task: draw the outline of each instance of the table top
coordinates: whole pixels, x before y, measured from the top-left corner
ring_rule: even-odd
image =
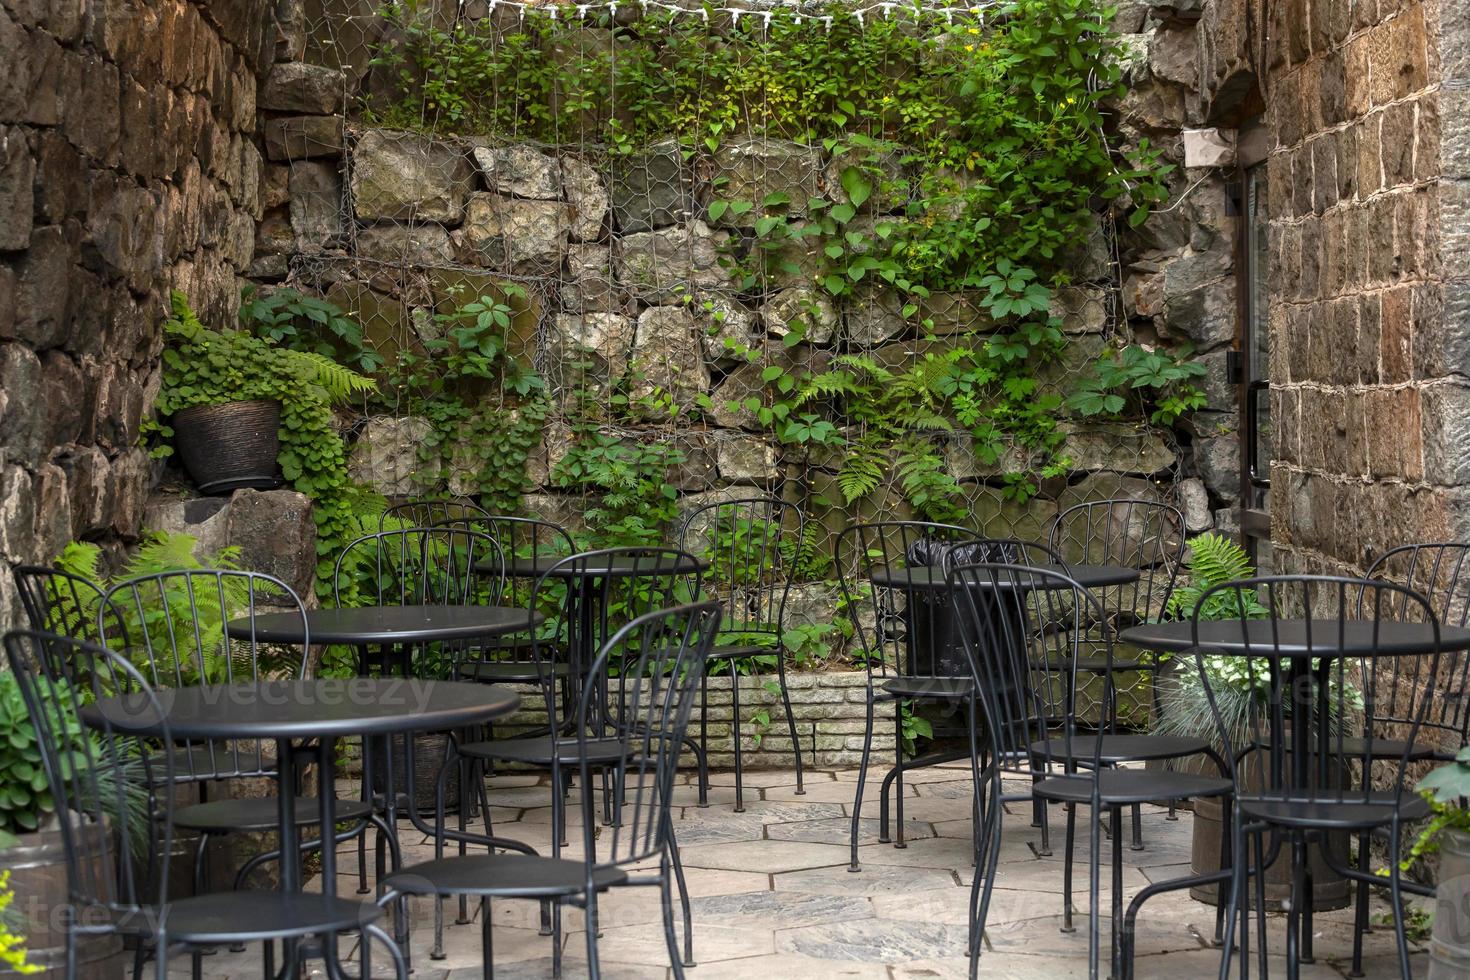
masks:
[[[339,644],[390,644],[438,641],[503,635],[528,630],[544,622],[544,616],[521,608],[483,605],[402,605],[307,610],[306,621],[312,643]],[[302,618],[298,613],[265,613],[229,622],[227,632],[234,639],[248,639],[253,635],[258,642],[291,644],[303,642]]]
[[[604,556],[600,558],[574,562],[566,560],[572,556],[540,555],[535,557],[511,558],[504,563],[504,573],[510,578],[538,578],[550,572],[552,577],[561,579],[623,577],[641,574],[685,574],[702,573],[710,567],[709,562],[692,556],[672,561],[666,559],[636,558],[629,556]],[[501,560],[487,557],[476,564],[476,571],[499,573],[502,567]]]
[[[1138,569],[1108,565],[1048,565],[1033,566],[1043,571],[1067,575],[1085,587],[1094,588],[1126,584],[1137,581],[1141,574]],[[915,566],[903,568],[884,567],[872,573],[869,580],[875,585],[891,588],[943,589],[948,587],[948,577],[940,566]],[[1021,576],[1014,580],[1004,576],[998,576],[993,580],[986,578],[977,580],[975,584],[985,588],[993,584],[1005,588],[1015,581],[1050,584],[1060,588],[1064,583],[1046,576]]]
[[[1372,621],[1324,619],[1237,620],[1200,621],[1198,645],[1207,651],[1236,656],[1250,651],[1252,656],[1287,658],[1341,654],[1352,656],[1401,656],[1427,653],[1433,650],[1433,631],[1425,624],[1384,621],[1376,624]],[[1177,652],[1187,651],[1196,646],[1192,623],[1187,620],[1136,625],[1120,632],[1119,640],[1141,648]],[[1470,650],[1470,629],[1444,626],[1440,628],[1440,650],[1445,652]]]
[[[333,678],[309,680],[282,680],[163,689],[156,692],[174,739],[299,739],[449,730],[498,719],[517,710],[520,696],[506,688],[478,683],[387,678]],[[161,726],[155,710],[139,695],[124,695],[100,700],[78,710],[83,723],[95,725],[104,717],[116,730],[139,734],[157,734]]]

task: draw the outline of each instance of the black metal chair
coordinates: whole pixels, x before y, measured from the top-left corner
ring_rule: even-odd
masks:
[[[429,527],[456,521],[485,519],[491,516],[487,510],[468,498],[424,498],[402,501],[388,506],[379,516],[378,531],[406,528]]]
[[[1240,956],[1248,963],[1250,926],[1246,891],[1253,868],[1261,977],[1268,975],[1263,874],[1289,843],[1294,876],[1287,920],[1286,953],[1289,976],[1312,959],[1312,873],[1307,851],[1315,844],[1327,865],[1351,881],[1389,888],[1395,909],[1401,909],[1406,885],[1399,869],[1405,825],[1429,814],[1427,803],[1414,791],[1410,766],[1431,756],[1426,723],[1445,694],[1434,685],[1441,675],[1440,626],[1427,598],[1409,588],[1380,580],[1301,575],[1264,577],[1216,586],[1201,597],[1201,607],[1220,595],[1247,620],[1253,614],[1264,622],[1239,627],[1243,654],[1233,659],[1235,679],[1227,683],[1209,669],[1212,653],[1200,641],[1200,620],[1195,616],[1196,671],[1223,744],[1235,785],[1234,852],[1244,856],[1247,837],[1254,838],[1251,860],[1236,861],[1221,976],[1230,968],[1236,917],[1241,925]],[[1332,838],[1381,832],[1388,849],[1387,876],[1350,866],[1333,850]],[[1383,640],[1384,631],[1401,622],[1423,624],[1430,638],[1418,655],[1390,649]],[[1393,916],[1401,976],[1411,977],[1403,915]],[[1226,710],[1240,690],[1258,692],[1235,711]],[[1288,616],[1304,622],[1282,627]]]
[[[1000,847],[1003,773],[1031,777],[1033,795],[1068,809],[1068,843],[1064,865],[1063,932],[1072,930],[1072,869],[1077,807],[1090,807],[1089,891],[1090,895],[1089,976],[1099,976],[1101,921],[1100,889],[1101,815],[1105,810],[1116,825],[1126,807],[1161,798],[1186,799],[1229,795],[1230,780],[1186,773],[1120,767],[1111,734],[1081,721],[1075,708],[1082,665],[1081,646],[1088,643],[1107,668],[1114,654],[1110,631],[1091,636],[1074,626],[1105,614],[1100,600],[1064,572],[1013,564],[982,563],[956,566],[950,573],[950,593],[988,736],[984,747],[974,748],[979,833],[975,876],[971,892],[970,973],[976,976]],[[1112,977],[1123,977],[1130,949],[1123,940],[1122,835],[1112,835]],[[1102,670],[1102,684],[1111,684],[1112,670]],[[1215,876],[1223,884],[1228,874]]]
[[[201,954],[205,947],[262,942],[266,976],[274,975],[274,942],[287,945],[308,937],[352,932],[386,943],[401,980],[407,976],[400,950],[374,922],[380,911],[342,898],[301,892],[239,891],[170,899],[168,892],[174,828],[172,795],[156,790],[176,783],[175,754],[156,751],[157,744],[170,745],[164,705],[141,672],[121,655],[96,645],[34,630],[7,633],[3,643],[36,733],[45,776],[55,805],[68,873],[65,914],[67,980],[78,980],[78,942],[86,935],[118,935],[135,939],[134,978],[138,977],[151,947],[159,980],[167,980],[169,954],[183,949],[192,953],[194,977],[201,976]],[[108,715],[99,713],[85,731],[78,726],[78,711],[98,697],[126,695],[140,716],[163,718],[161,738],[143,740],[118,729]]]
[[[226,629],[232,621],[253,619],[256,612],[266,608],[300,616],[302,636],[310,637],[303,603],[286,583],[267,575],[247,571],[195,569],[156,573],[117,583],[105,592],[98,610],[97,636],[109,647],[121,651],[137,665],[155,690],[208,683],[228,684],[305,677],[310,643],[288,649],[259,641],[251,631],[237,638]],[[207,849],[211,837],[233,833],[270,833],[279,829],[275,796],[209,800],[208,787],[212,782],[274,777],[279,762],[267,753],[262,740],[176,741],[172,748],[174,784],[195,784],[201,802],[179,807],[173,817],[175,827],[199,834],[194,873],[196,892],[206,892]],[[380,840],[392,840],[392,830],[362,801],[341,801],[336,809],[342,821],[356,826],[338,839],[363,838],[369,823],[377,827]],[[297,797],[296,819],[299,826],[314,826],[319,820],[319,802],[310,796]],[[237,882],[275,854],[271,851],[255,857],[238,871]],[[315,850],[321,842],[303,841],[302,851]],[[359,867],[360,886],[365,890],[366,864]]]
[[[444,522],[432,526],[404,527],[363,535],[346,544],[335,561],[333,575],[334,598],[340,607],[367,603],[382,606],[495,604],[506,590],[505,556],[495,537],[462,522],[479,519],[477,514],[466,519],[459,503],[433,501],[401,505],[404,517],[438,517]],[[449,643],[357,648],[358,673],[379,672],[426,678],[457,677],[467,651],[494,643],[494,637],[480,640]],[[365,793],[393,824],[400,814],[399,794],[407,792],[405,811],[415,825],[422,825],[420,790],[427,790],[418,770],[407,762],[414,738],[402,737],[368,744],[364,750],[384,760],[376,769],[385,775],[402,771],[402,790],[397,776],[380,787],[365,787]],[[472,793],[489,830],[489,809],[482,784],[467,763],[460,770],[461,805],[457,809],[462,828],[468,823]],[[435,906],[435,943],[431,956],[438,957],[442,948],[442,908]],[[380,880],[383,876],[384,858],[381,846],[376,857]],[[365,841],[359,840],[359,862],[366,863]],[[460,921],[467,921],[467,908],[461,906]]]
[[[1122,498],[1083,502],[1060,512],[1049,532],[1049,545],[1073,564],[1114,565],[1139,570],[1137,581],[1092,590],[1105,609],[1105,617],[1087,626],[1095,634],[1105,626],[1115,633],[1143,622],[1164,618],[1186,551],[1184,518],[1178,508],[1162,502]],[[1148,708],[1158,714],[1157,684],[1162,660],[1152,651],[1117,650],[1113,669],[1138,681],[1149,680]],[[1119,717],[1119,695],[1124,679],[1114,678],[1111,701],[1105,705],[1082,704],[1082,711],[1099,710],[1099,723],[1116,733],[1126,720]],[[1098,673],[1103,663],[1099,655],[1088,648],[1096,643],[1096,638],[1080,650],[1083,671]],[[1140,809],[1132,809],[1132,849],[1143,850]],[[1136,684],[1125,685],[1130,695],[1137,692]]]
[[[32,629],[95,643],[100,639],[97,632],[98,613],[103,601],[104,589],[90,579],[51,567],[21,565],[14,568],[13,573],[21,604]]]
[[[565,903],[580,905],[586,911],[587,976],[600,977],[597,951],[599,894],[613,887],[644,885],[661,889],[665,935],[675,977],[683,978],[686,961],[692,966],[691,922],[686,902],[684,915],[685,947],[681,956],[672,912],[671,878],[684,888],[669,808],[680,750],[686,743],[693,698],[722,615],[718,603],[704,602],[645,612],[612,634],[588,669],[589,676],[607,678],[616,673],[616,684],[584,684],[579,693],[574,738],[568,739],[567,760],[581,787],[583,861],[560,858],[559,834],[553,833],[553,854],[549,857],[486,853],[465,857],[443,856],[445,840],[455,837],[439,811],[435,860],[408,867],[386,879],[380,906],[398,905],[399,941],[407,944],[405,899],[411,896],[477,896],[481,902],[482,954],[486,978],[493,975],[492,898],[554,900],[553,975],[562,975],[560,912]],[[594,769],[611,781],[619,803],[609,832],[597,827],[591,788]],[[659,858],[657,874],[630,874],[629,866]]]
[[[735,765],[736,812],[743,812],[743,762],[739,676],[742,664],[756,674],[761,659],[774,660],[783,707],[795,759],[797,795],[804,794],[802,755],[786,678],[784,623],[786,605],[805,543],[805,519],[799,507],[767,496],[711,503],[691,511],[680,530],[679,548],[703,556],[711,565],[704,578],[706,594],[720,601],[725,611],[720,633],[710,656],[717,669],[724,668],[731,680],[731,718]],[[708,755],[708,671],[701,687],[700,752]]]
[[[605,691],[608,679],[592,671],[591,662],[621,625],[646,613],[674,606],[699,595],[700,577],[696,558],[675,548],[611,548],[568,556],[551,564],[538,579],[534,590],[536,606],[560,602],[564,595],[570,595],[565,636],[545,637],[533,633],[531,651],[535,667],[535,682],[547,707],[547,727],[525,734],[492,740],[466,741],[458,746],[458,755],[483,763],[513,763],[552,770],[554,787],[564,788],[578,760],[578,742],[567,734],[573,725],[559,713],[558,686],[571,688],[571,704],[578,704],[585,686]],[[621,564],[619,574],[597,574],[601,570]],[[562,793],[552,791],[553,810],[559,807]],[[552,836],[560,842],[565,827],[557,824]],[[611,819],[610,800],[605,817]]]
[[[982,540],[976,532],[950,525],[921,522],[897,521],[852,525],[838,534],[833,545],[839,583],[848,616],[852,619],[867,673],[865,735],[851,824],[851,870],[857,871],[861,810],[878,704],[893,704],[895,765],[884,782],[880,805],[886,810],[890,779],[896,784],[897,846],[904,847],[903,771],[965,758],[966,751],[938,752],[905,761],[902,735],[904,710],[914,702],[938,702],[966,715],[965,730],[973,729],[974,687],[954,625],[944,564],[950,550],[960,546],[975,546]]]
[[[1470,621],[1470,543],[1414,543],[1390,549],[1373,562],[1364,577],[1400,582],[1422,595],[1441,626],[1465,627]],[[1443,652],[1434,686],[1442,695],[1428,707],[1419,744],[1414,751],[1415,762],[1427,759],[1450,762],[1461,747],[1470,743],[1470,652]],[[1362,937],[1370,930],[1367,881],[1357,881],[1355,935],[1351,976],[1362,976]],[[1402,597],[1383,612],[1386,618],[1409,622],[1421,612],[1418,604]],[[1358,841],[1359,871],[1370,871],[1370,834],[1361,834]],[[1398,754],[1398,740],[1376,740],[1373,750],[1383,758]],[[1428,893],[1414,882],[1403,882],[1404,891]],[[1379,667],[1379,671],[1394,668],[1396,661]]]

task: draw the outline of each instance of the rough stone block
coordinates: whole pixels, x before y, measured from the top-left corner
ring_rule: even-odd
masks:
[[[273,65],[261,88],[258,103],[259,108],[273,111],[327,115],[341,113],[345,107],[347,82],[343,73],[328,67],[296,61]]]
[[[345,124],[342,116],[293,116],[268,120],[264,128],[267,155],[270,160],[283,161],[322,157],[338,157],[342,155],[345,143]]]
[[[472,179],[471,167],[460,146],[404,132],[381,130],[368,130],[360,135],[352,152],[351,185],[356,214],[364,220],[430,220],[453,226],[461,221]]]

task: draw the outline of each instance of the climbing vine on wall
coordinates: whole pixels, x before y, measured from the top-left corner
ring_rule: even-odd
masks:
[[[1165,426],[1204,402],[1193,382],[1202,370],[1170,353],[1113,342],[1075,383],[1064,387],[1047,374],[1071,342],[1057,314],[1057,291],[1070,283],[1100,214],[1139,222],[1164,194],[1165,168],[1146,141],[1125,155],[1107,137],[1106,103],[1123,92],[1108,10],[1088,0],[1014,0],[952,17],[902,3],[864,20],[839,3],[803,12],[784,7],[740,17],[713,7],[696,14],[625,7],[620,13],[593,5],[504,9],[481,20],[443,23],[411,1],[386,5],[396,42],[376,53],[377,79],[360,111],[373,124],[483,140],[577,147],[615,170],[661,141],[676,140],[688,170],[702,176],[689,205],[723,236],[719,256],[741,301],[757,302],[794,281],[807,284],[780,340],[794,355],[831,347],[835,356],[772,358],[763,347],[726,339],[729,352],[759,366],[758,383],[727,404],[702,395],[697,411],[745,413],[791,451],[822,449],[841,460],[838,486],[849,504],[892,478],[921,516],[952,520],[962,511],[962,491],[945,464],[944,440],[963,434],[981,465],[1005,468],[1004,492],[1024,499],[1042,479],[1069,471],[1062,417],[1136,418]],[[647,397],[638,411],[617,403],[567,417],[576,442],[552,482],[620,498],[618,467],[666,472],[668,460],[615,460],[590,420],[648,422]],[[870,349],[881,341],[850,328],[839,337],[823,323],[861,305],[892,311],[919,347],[901,364]],[[752,140],[795,147],[751,181],[728,163]],[[660,477],[635,496],[656,511],[669,487]],[[629,529],[616,505],[598,510],[613,529]],[[963,296],[964,320],[944,315]],[[635,532],[658,515],[632,514]]]

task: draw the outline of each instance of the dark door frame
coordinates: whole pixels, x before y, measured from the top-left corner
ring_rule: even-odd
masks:
[[[1237,326],[1231,360],[1232,380],[1236,383],[1240,446],[1240,523],[1243,546],[1256,558],[1256,541],[1270,538],[1270,519],[1266,508],[1258,503],[1258,494],[1270,488],[1269,472],[1256,469],[1259,431],[1258,394],[1263,391],[1269,396],[1269,374],[1258,378],[1253,355],[1257,330],[1269,330],[1269,323],[1255,323],[1252,295],[1258,284],[1254,282],[1251,248],[1253,241],[1251,197],[1251,172],[1265,163],[1268,147],[1267,132],[1262,119],[1257,117],[1241,125],[1238,132],[1234,195],[1237,206],[1237,230],[1235,248]],[[1264,188],[1258,185],[1255,204],[1258,209],[1266,204]],[[1256,272],[1264,276],[1265,269]]]

